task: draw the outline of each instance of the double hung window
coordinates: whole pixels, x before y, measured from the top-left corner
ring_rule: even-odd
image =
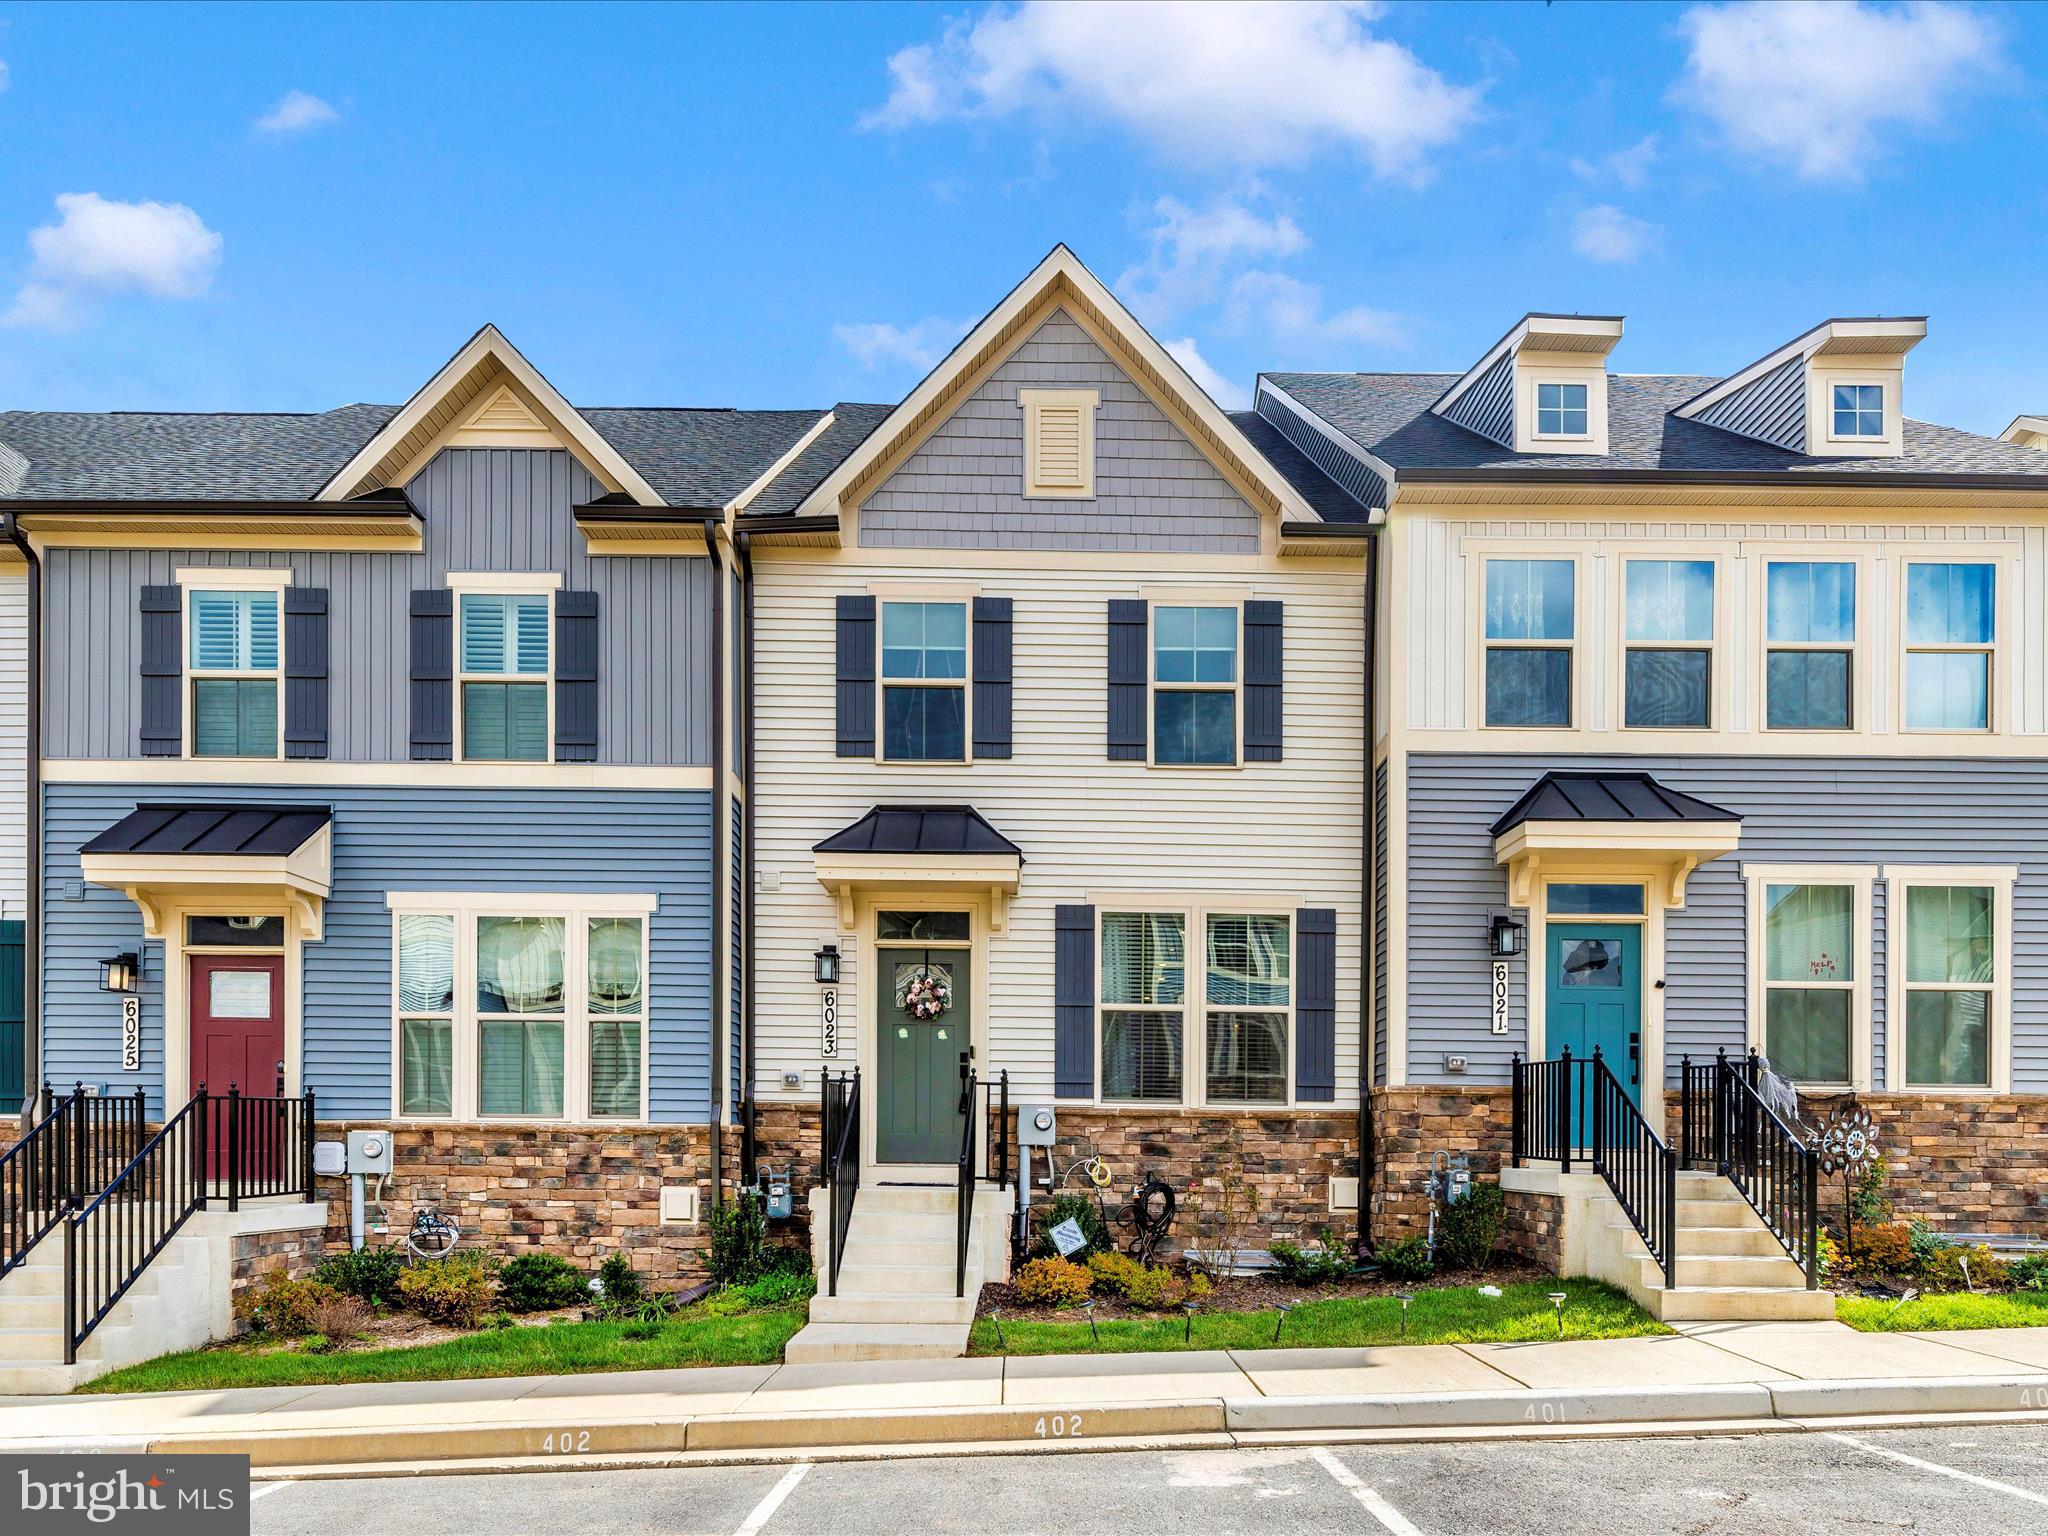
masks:
[[[1172,765],[1231,765],[1237,762],[1239,610],[1236,606],[1189,606],[1159,605],[1153,613],[1153,696],[1154,763]]]
[[[1293,1026],[1292,920],[1288,915],[1183,910],[1102,914],[1100,990],[1101,1097],[1108,1102],[1178,1103],[1196,1094],[1187,1072],[1189,1052],[1201,1063],[1200,1100],[1210,1104],[1285,1104],[1289,1093],[1289,1055]],[[1189,976],[1189,935],[1197,941],[1194,975]]]
[[[1715,572],[1712,560],[1629,560],[1625,569],[1625,637],[1624,722],[1629,728],[1702,729],[1710,728],[1715,617]]]
[[[1853,885],[1768,883],[1762,887],[1764,1050],[1775,1068],[1800,1083],[1843,1085],[1852,1083],[1853,1012],[1858,1000],[1857,891]]]
[[[1848,562],[1771,561],[1766,563],[1766,727],[1775,730],[1848,730],[1853,724],[1854,649],[1856,634],[1856,566]]]
[[[1906,566],[1904,716],[1907,729],[1965,731],[1990,729],[1995,629],[1995,567],[1988,563],[1910,563]]]
[[[276,758],[279,754],[279,705],[281,669],[279,590],[237,591],[201,588],[189,591],[187,615],[192,755],[203,757]]]
[[[967,605],[963,602],[882,602],[882,756],[888,761],[963,761],[966,755],[967,685]]]
[[[470,761],[548,761],[550,754],[551,597],[545,593],[496,594],[460,592],[459,682],[463,758]]]
[[[1907,1087],[1989,1087],[1992,1081],[1993,1019],[1998,987],[1997,890],[1991,886],[1909,885],[1904,889],[1905,979],[1904,1060]]]
[[[1490,559],[1485,562],[1485,625],[1484,721],[1488,727],[1566,727],[1571,725],[1575,571],[1573,561],[1541,559]]]

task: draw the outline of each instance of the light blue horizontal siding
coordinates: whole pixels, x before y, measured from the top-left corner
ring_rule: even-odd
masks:
[[[1747,938],[1743,863],[1952,864],[2018,867],[2013,896],[2013,1085],[2017,1092],[2048,1092],[2048,815],[2048,762],[1941,759],[1601,756],[1535,758],[1501,754],[1420,754],[1408,764],[1408,942],[1394,946],[1408,968],[1408,1067],[1412,1082],[1441,1081],[1444,1052],[1467,1054],[1472,1070],[1458,1081],[1505,1082],[1510,1053],[1526,1049],[1526,963],[1514,962],[1510,1035],[1493,1037],[1488,1026],[1486,918],[1505,904],[1505,874],[1494,862],[1489,826],[1546,770],[1640,771],[1744,816],[1740,848],[1691,875],[1685,909],[1666,914],[1665,1013],[1667,1062],[1742,1049],[1747,1038]],[[1871,974],[1874,1080],[1882,1084],[1887,1049],[1888,901],[1882,880],[1874,892]]]
[[[160,787],[52,785],[45,790],[46,966],[43,991],[45,1071],[57,1082],[81,1079],[129,1092],[140,1081],[159,1110],[163,1073],[162,947],[151,943],[145,958],[142,1071],[121,1072],[118,1002],[98,989],[98,961],[142,945],[140,914],[123,894],[83,883],[78,848],[145,800],[326,804],[333,807],[333,884],[322,941],[303,948],[304,1073],[324,1117],[390,1115],[392,916],[385,903],[388,891],[655,893],[660,899],[650,929],[649,1111],[655,1121],[703,1122],[710,1106],[710,1009],[711,798],[706,792],[465,790],[459,793],[377,789],[287,790],[223,786],[181,787],[174,797]]]

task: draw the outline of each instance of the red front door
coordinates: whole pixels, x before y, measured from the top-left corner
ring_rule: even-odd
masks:
[[[279,956],[194,955],[190,960],[191,991],[189,1021],[191,1087],[195,1092],[203,1084],[212,1095],[224,1095],[235,1086],[247,1097],[281,1097],[284,1091],[283,957]]]

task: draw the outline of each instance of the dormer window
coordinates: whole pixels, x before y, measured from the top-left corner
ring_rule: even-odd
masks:
[[[1539,383],[1537,387],[1537,431],[1539,436],[1585,438],[1588,434],[1588,386],[1580,383]]]
[[[1838,384],[1833,385],[1832,435],[1839,439],[1882,439],[1887,435],[1883,386],[1878,384]]]

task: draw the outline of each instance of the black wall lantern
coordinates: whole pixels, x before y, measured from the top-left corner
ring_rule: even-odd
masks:
[[[839,978],[840,953],[836,944],[826,941],[814,954],[814,973],[816,982],[821,985],[835,985]]]
[[[1489,954],[1495,958],[1511,958],[1522,955],[1526,931],[1523,925],[1504,915],[1496,915],[1491,920],[1489,931]]]
[[[133,993],[138,990],[140,964],[138,954],[129,952],[100,961],[100,989],[107,992],[124,994]]]

